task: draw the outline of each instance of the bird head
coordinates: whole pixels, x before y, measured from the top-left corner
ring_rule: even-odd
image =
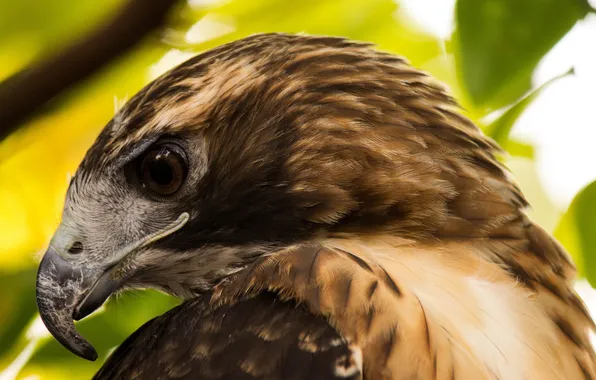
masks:
[[[471,122],[459,115],[452,99],[433,80],[394,55],[376,51],[368,45],[337,38],[269,34],[249,37],[201,54],[159,77],[134,96],[109,122],[85,156],[68,188],[61,222],[40,265],[37,281],[37,301],[42,319],[56,339],[75,354],[93,360],[98,356],[92,346],[77,333],[73,323],[94,311],[114,292],[128,288],[155,288],[185,298],[204,292],[261,256],[273,254],[280,248],[327,238],[388,234],[413,241],[457,233],[458,228],[481,234],[498,224],[466,217],[458,201],[482,187],[484,195],[497,186],[504,173],[492,153],[494,146]],[[460,176],[469,167],[482,167],[481,174],[468,170],[468,178]],[[485,177],[474,183],[476,175]]]

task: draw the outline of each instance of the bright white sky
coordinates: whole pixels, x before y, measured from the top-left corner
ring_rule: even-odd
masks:
[[[536,159],[540,178],[548,194],[557,205],[564,210],[578,190],[596,178],[596,48],[596,15],[592,14],[577,24],[554,48],[541,62],[534,75],[534,84],[540,84],[574,67],[577,75],[558,81],[543,92],[518,121],[512,133],[516,137],[535,144],[537,155]],[[443,38],[448,38],[453,30],[453,8],[456,0],[399,0],[400,4],[427,30]],[[596,7],[596,0],[591,0],[592,5]]]

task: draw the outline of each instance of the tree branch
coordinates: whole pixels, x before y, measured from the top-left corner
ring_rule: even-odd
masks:
[[[0,141],[21,127],[22,123],[34,116],[47,102],[61,94],[71,86],[88,77],[130,49],[151,32],[164,24],[168,13],[177,0],[130,0],[113,19],[101,26],[89,36],[75,43],[54,57],[37,62],[0,83]]]

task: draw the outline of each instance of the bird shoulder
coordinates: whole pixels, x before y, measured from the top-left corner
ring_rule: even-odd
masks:
[[[325,316],[341,335],[363,351],[364,378],[377,379],[545,379],[589,379],[594,373],[593,353],[580,331],[589,327],[585,315],[551,293],[528,287],[507,271],[505,264],[494,259],[495,255],[524,255],[523,248],[482,239],[478,242],[462,241],[423,244],[388,237],[364,240],[350,239],[333,239],[320,244],[294,247],[260,259],[250,267],[216,289],[213,302],[224,304],[272,290],[282,300],[295,300],[307,306],[311,313]],[[558,308],[569,313],[555,318],[554,309]],[[550,279],[556,283],[564,280]]]

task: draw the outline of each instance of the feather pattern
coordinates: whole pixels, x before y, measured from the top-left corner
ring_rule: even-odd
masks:
[[[264,258],[217,289],[214,300],[225,304],[237,298],[249,297],[264,291],[276,292],[281,299],[300,300],[314,315],[324,315],[341,334],[363,349],[364,378],[377,379],[583,379],[594,375],[594,355],[587,339],[587,332],[593,326],[578,298],[569,287],[559,283],[567,291],[568,303],[564,302],[550,291],[542,288],[530,289],[503,270],[505,263],[486,260],[493,252],[486,252],[485,242],[457,242],[435,245],[405,244],[388,237],[372,240],[330,240],[321,245],[298,247]],[[562,325],[558,320],[574,320]]]
[[[372,49],[370,45],[338,38],[268,34],[253,36],[203,53],[162,76],[133,97],[101,134],[83,162],[71,188],[80,189],[139,146],[164,136],[181,136],[200,148],[203,168],[191,195],[177,200],[175,216],[191,208],[191,219],[182,230],[158,243],[137,260],[152,270],[138,271],[131,278],[177,294],[202,295],[141,328],[108,362],[97,378],[116,378],[129,366],[145,373],[196,374],[251,374],[258,378],[274,378],[282,371],[293,370],[297,378],[324,378],[330,372],[369,379],[596,379],[595,354],[588,337],[595,325],[572,287],[576,271],[566,252],[549,234],[526,217],[527,201],[499,159],[500,149],[465,117],[444,88],[429,76],[411,67],[404,59]],[[262,340],[251,341],[269,355],[279,350],[309,351],[302,334],[312,328],[327,338],[314,346],[338,344],[307,359],[317,365],[300,367],[284,359],[247,372],[239,363],[252,355],[243,343],[235,352],[222,336],[201,335],[202,327],[219,324],[223,314],[230,315],[230,322],[217,331],[241,340],[243,326],[251,326]],[[227,359],[190,354],[207,344],[223,344]],[[165,354],[176,337],[178,353],[165,362],[143,349],[148,341]],[[265,344],[272,328],[288,340]],[[190,327],[190,334],[173,330],[182,323]],[[247,313],[247,305],[258,311],[253,321]],[[277,315],[283,315],[285,328],[278,327]],[[341,356],[344,370],[332,366]]]
[[[362,355],[360,349],[343,338],[320,316],[313,316],[293,302],[278,302],[272,294],[265,293],[247,300],[242,300],[230,305],[215,307],[209,306],[209,294],[188,302],[145,324],[122,344],[93,378],[96,380],[145,379],[159,380],[164,379],[208,379],[269,380],[286,379],[290,380],[307,379],[319,380],[334,379],[357,380],[362,379]]]

